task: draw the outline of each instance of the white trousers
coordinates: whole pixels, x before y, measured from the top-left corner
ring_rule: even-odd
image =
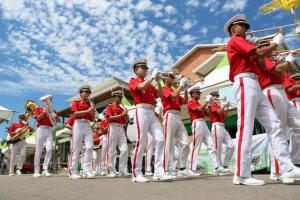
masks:
[[[85,121],[75,120],[72,131],[71,144],[71,148],[69,158],[69,173],[70,175],[75,174],[77,174],[78,169],[78,165],[80,152],[82,148],[82,142],[84,142],[85,149],[83,159],[83,165],[82,165],[84,173],[89,172],[91,172],[92,168],[92,164],[93,144],[93,135],[91,127],[89,122]]]
[[[188,167],[192,170],[196,170],[197,168],[197,161],[199,153],[202,143],[204,143],[207,147],[208,152],[214,168],[220,167],[219,166],[217,161],[217,157],[215,149],[214,142],[212,135],[207,126],[206,122],[201,120],[194,120],[192,123],[193,138],[193,142],[191,145],[191,150],[189,156],[190,163],[190,167]]]
[[[21,170],[23,165],[26,158],[26,149],[27,145],[26,141],[20,141],[18,142],[10,145],[10,156],[9,171],[10,175],[12,173],[14,173],[14,168],[15,164],[17,165],[17,169]]]
[[[100,163],[101,169],[105,169],[106,167],[106,163],[108,151],[108,134],[105,134],[100,136],[100,140],[102,141],[101,150]]]
[[[37,133],[35,138],[36,144],[34,160],[34,172],[36,173],[40,173],[40,161],[41,155],[43,151],[44,146],[44,144],[46,148],[46,152],[44,160],[43,168],[44,170],[48,170],[51,161],[52,155],[53,145],[53,141],[52,128],[47,126],[39,126],[37,129]]]
[[[154,110],[145,108],[136,108],[135,115],[136,119],[135,121],[137,129],[137,141],[134,152],[133,165],[132,169],[132,173],[134,177],[142,175],[142,167],[143,155],[145,151],[148,136],[148,132],[151,134],[154,140],[155,156],[154,173],[164,173],[162,162],[163,163],[164,136],[161,124],[155,115]]]
[[[175,153],[175,144],[179,145],[177,146],[179,150],[179,155],[178,160],[180,168],[185,168],[187,164],[187,160],[189,152],[189,144],[188,135],[185,127],[183,123],[181,118],[180,113],[177,114],[167,111],[164,116],[163,124],[164,128],[165,139],[164,156],[164,160],[163,164],[165,172],[166,171],[172,171],[177,166],[174,166],[176,162],[174,161]]]
[[[108,138],[109,143],[108,146],[108,156],[107,154],[108,160],[108,169],[110,173],[114,173],[116,171],[115,168],[117,148],[117,145],[120,152],[119,159],[119,172],[127,172],[128,151],[127,143],[127,139],[125,133],[124,126],[120,124],[112,123],[109,125]]]
[[[290,140],[290,150],[292,162],[295,164],[300,164],[300,136],[299,129],[292,127],[291,128],[291,132],[292,132]],[[300,113],[300,98],[293,98],[291,102],[294,108],[296,108],[299,113]]]
[[[221,166],[229,166],[230,161],[233,155],[234,150],[234,146],[231,138],[229,134],[226,130],[224,126],[224,123],[214,123],[213,122],[211,131],[213,135],[215,146],[217,157],[218,165]],[[225,144],[226,148],[225,152],[224,163],[222,163],[222,145]]]
[[[100,169],[100,161],[102,150],[102,148],[97,148],[99,149],[94,149],[93,152],[93,171],[96,171]]]
[[[235,175],[242,177],[251,177],[251,145],[255,116],[262,125],[263,125],[267,133],[269,142],[270,142],[272,150],[279,163],[280,168],[284,173],[293,168],[293,166],[289,154],[289,149],[285,134],[281,126],[280,121],[266,96],[263,93],[259,85],[257,80],[247,77],[243,77],[235,80],[233,85],[234,93],[237,104],[237,112],[238,116],[237,129],[238,129],[237,133],[236,154]]]
[[[154,150],[154,140],[151,134],[148,133],[148,139],[146,149],[145,164],[145,170],[149,172],[151,172],[151,162]]]

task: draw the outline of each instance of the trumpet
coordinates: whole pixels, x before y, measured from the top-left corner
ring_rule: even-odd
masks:
[[[278,26],[270,28],[261,29],[253,31],[247,32],[245,33],[248,34],[254,34],[267,31],[276,30],[280,29],[280,28],[295,27],[300,26],[300,23],[292,23],[294,24],[290,24]],[[297,33],[298,35],[299,37],[299,33]]]
[[[95,119],[96,123],[100,118],[99,119],[99,114],[94,103],[90,97],[88,97],[88,100],[91,105],[91,107],[93,107],[95,111],[95,117],[96,121]]]

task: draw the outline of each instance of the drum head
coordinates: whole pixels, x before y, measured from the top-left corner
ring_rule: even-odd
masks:
[[[136,122],[135,118],[131,118],[129,121],[129,122],[126,129],[126,133],[128,140],[132,143],[137,141],[137,131]]]

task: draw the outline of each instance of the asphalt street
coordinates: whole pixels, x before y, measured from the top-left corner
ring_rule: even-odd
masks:
[[[146,200],[150,199],[159,200],[175,200],[179,199],[186,200],[206,199],[213,200],[224,199],[236,200],[258,199],[269,200],[300,200],[300,185],[286,185],[276,182],[270,181],[268,175],[256,175],[256,177],[266,181],[267,185],[259,187],[239,186],[232,185],[232,176],[203,176],[195,178],[183,178],[175,180],[171,182],[163,182],[133,183],[130,178],[121,177],[117,178],[97,177],[93,179],[70,180],[66,175],[55,175],[49,178],[44,177],[40,178],[34,178],[30,175],[26,175],[10,177],[2,175],[0,178],[0,200],[59,200],[57,199],[72,200],[90,199],[93,200],[119,199],[130,200]]]

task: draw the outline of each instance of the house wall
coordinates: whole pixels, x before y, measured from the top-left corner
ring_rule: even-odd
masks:
[[[179,74],[180,74],[190,79],[190,80],[194,80],[198,79],[198,76],[192,73],[193,70],[204,62],[215,53],[211,49],[213,48],[200,48],[194,52],[191,56],[177,66],[177,67]]]

